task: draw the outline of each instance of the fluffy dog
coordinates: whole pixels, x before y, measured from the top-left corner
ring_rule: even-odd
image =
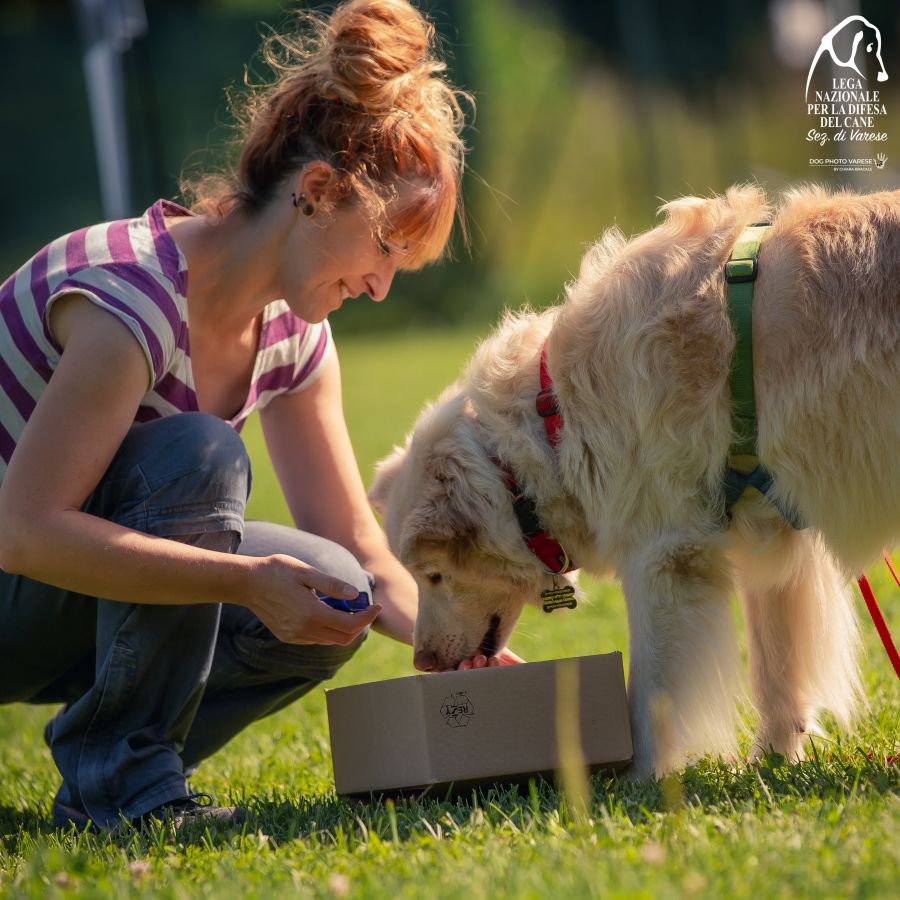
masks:
[[[737,588],[746,617],[753,695],[759,718],[754,754],[771,748],[796,760],[823,709],[846,727],[861,696],[857,663],[858,637],[848,579],[900,536],[900,191],[862,196],[807,188],[789,192],[773,214],[760,188],[738,187],[710,200],[687,198],[664,205],[665,223],[629,241],[612,229],[588,251],[562,305],[545,311],[510,314],[478,349],[464,376],[421,415],[405,445],[380,464],[369,498],[381,512],[392,547],[419,582],[420,600],[414,663],[423,670],[452,668],[466,657],[505,646],[525,601],[535,599],[552,579],[525,545],[496,457],[508,467],[535,503],[539,520],[583,570],[619,577],[627,603],[630,638],[629,697],[638,777],[664,773],[697,753],[733,753],[739,660],[728,597]],[[768,498],[747,493],[725,520],[721,484],[733,436],[728,371],[735,340],[724,297],[723,265],[745,225],[772,217],[762,245],[754,299],[753,352],[760,460],[775,478],[771,496],[798,511],[808,528],[793,530]],[[564,422],[559,446],[551,447],[535,405],[543,344]]]

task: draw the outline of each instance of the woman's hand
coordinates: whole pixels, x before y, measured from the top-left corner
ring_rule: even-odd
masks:
[[[297,644],[351,644],[376,618],[383,608],[376,604],[363,612],[351,613],[335,610],[317,598],[312,590],[339,599],[352,599],[358,595],[358,590],[339,579],[325,574],[287,555],[278,554],[259,558],[251,577],[251,600],[247,605],[281,642]]]
[[[461,671],[479,668],[512,665],[526,662],[512,651],[508,649],[503,649],[497,654],[490,657],[480,654],[468,659],[463,660],[458,664],[457,669]]]

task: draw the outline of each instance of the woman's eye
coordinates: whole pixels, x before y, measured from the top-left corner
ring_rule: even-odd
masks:
[[[441,582],[442,578],[441,573],[431,573],[426,576],[431,584],[436,585]]]
[[[378,237],[378,246],[381,253],[385,256],[391,256],[391,249],[389,245],[382,239]]]

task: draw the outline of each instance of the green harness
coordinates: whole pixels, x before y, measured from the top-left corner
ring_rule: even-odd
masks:
[[[758,271],[758,258],[761,243],[769,223],[760,223],[747,227],[737,241],[730,257],[725,264],[726,298],[735,338],[735,347],[731,361],[730,380],[732,410],[733,442],[729,450],[728,467],[723,477],[722,487],[724,493],[726,517],[730,520],[733,507],[748,489],[753,489],[766,496],[773,483],[772,476],[759,461],[757,454],[758,432],[755,405],[752,350],[752,309],[753,287]],[[797,511],[776,500],[772,500],[788,523],[797,530],[803,527]]]

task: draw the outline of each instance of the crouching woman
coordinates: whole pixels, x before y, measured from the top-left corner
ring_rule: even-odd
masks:
[[[193,814],[234,822],[241,810],[200,807],[188,789],[185,773],[250,723],[282,708],[334,673],[356,651],[369,626],[410,643],[417,602],[415,584],[391,555],[367,502],[342,414],[339,366],[326,317],[350,296],[385,300],[397,268],[414,269],[441,256],[454,221],[462,166],[458,96],[442,77],[429,24],[404,0],[353,0],[314,25],[314,37],[273,36],[266,51],[278,77],[245,100],[241,154],[230,180],[206,179],[196,186],[193,211],[161,199],[138,218],[87,227],[51,242],[0,286],[0,702],[63,703],[44,733],[62,780],[53,805],[55,824],[105,828],[151,816]],[[238,430],[253,410],[259,410],[267,447],[297,528],[244,520],[251,470]],[[352,615],[331,609],[313,591],[342,598],[373,592],[372,609]]]

